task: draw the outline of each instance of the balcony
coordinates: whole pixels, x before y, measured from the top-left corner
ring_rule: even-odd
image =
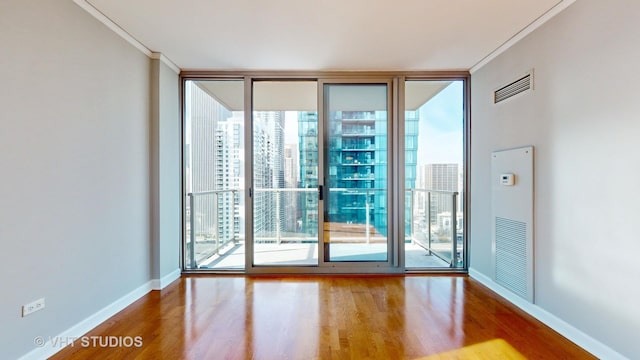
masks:
[[[245,242],[244,221],[239,214],[238,200],[224,204],[220,199],[235,200],[244,193],[239,189],[213,191],[192,193],[187,194],[185,245],[185,263],[187,269],[242,270],[245,266]],[[463,235],[462,228],[462,213],[457,211],[458,193],[420,189],[408,189],[406,195],[404,252],[406,268],[462,268]],[[265,215],[254,218],[254,228],[263,228],[253,238],[254,259],[261,258],[261,263],[312,266],[318,264],[317,210],[308,210],[306,215],[313,214],[313,219],[306,219],[309,226],[307,234],[300,229],[303,213],[290,205],[304,206],[303,194],[317,194],[317,189],[290,188],[286,189],[257,189],[255,194],[256,207],[262,206]],[[386,252],[386,237],[380,235],[370,223],[345,222],[328,223],[333,228],[354,228],[352,232],[345,232],[332,244],[334,251],[346,257],[353,256],[356,252],[374,254]],[[338,195],[348,196],[363,195],[364,205],[345,204],[344,210],[358,210],[371,214],[375,208],[369,193],[379,189],[331,189]]]

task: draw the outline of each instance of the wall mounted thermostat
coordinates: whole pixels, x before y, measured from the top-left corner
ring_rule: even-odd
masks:
[[[515,175],[511,173],[500,174],[500,184],[504,186],[513,186],[515,183]]]

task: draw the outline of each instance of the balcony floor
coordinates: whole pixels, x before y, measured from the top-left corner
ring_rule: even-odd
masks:
[[[315,266],[318,262],[318,251],[316,243],[285,243],[279,244],[270,243],[266,244],[254,244],[255,253],[254,260],[256,265],[285,266]],[[332,259],[338,261],[363,261],[369,260],[385,261],[386,244],[350,244],[338,243],[331,246]],[[244,269],[245,259],[245,248],[244,243],[234,245],[230,244],[223,248],[220,255],[213,255],[200,261],[198,266],[203,269],[222,269],[240,270]],[[438,268],[448,268],[449,264],[436,256],[430,254],[418,245],[407,243],[405,247],[405,260],[407,269]]]

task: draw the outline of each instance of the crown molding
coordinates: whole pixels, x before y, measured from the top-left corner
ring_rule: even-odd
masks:
[[[176,74],[180,74],[181,70],[179,67],[163,54],[158,52],[152,52],[150,56],[151,59],[155,59],[159,60],[173,70]]]
[[[73,2],[106,26],[111,30],[148,57],[152,59],[157,59],[161,61],[178,74],[180,74],[180,68],[168,58],[162,54],[151,50],[135,38],[125,30],[86,0],[73,0]]]
[[[487,64],[507,50],[555,16],[574,3],[577,0],[562,0],[519,32],[513,36],[500,46],[471,67],[469,71],[472,74]]]

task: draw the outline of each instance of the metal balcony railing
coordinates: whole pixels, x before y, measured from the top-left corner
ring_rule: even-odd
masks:
[[[239,189],[228,189],[188,193],[186,244],[185,252],[189,269],[196,269],[199,263],[213,256],[224,256],[229,253],[220,251],[231,244],[240,245],[245,239],[245,235],[240,230],[240,205],[239,197],[243,190]],[[405,242],[411,242],[425,249],[430,255],[434,255],[446,262],[452,267],[461,266],[462,238],[462,229],[459,225],[463,217],[458,212],[458,192],[439,191],[413,188],[406,190],[407,199],[405,231]],[[283,217],[295,216],[287,206],[282,204],[283,194],[317,194],[318,188],[282,188],[276,189],[260,188],[254,190],[255,207],[269,207],[255,211],[266,211],[275,217],[270,223],[272,230],[253,235],[253,240],[255,244],[265,243],[280,244],[284,242],[313,243],[318,241],[317,230],[313,233],[307,234],[300,231],[292,232],[282,231]],[[352,196],[352,203],[344,203],[344,211],[365,211],[364,224],[366,244],[371,242],[369,214],[376,208],[372,200],[374,193],[388,190],[372,188],[330,188],[330,195]],[[272,194],[271,198],[260,198],[260,194]],[[307,206],[317,204],[317,202],[304,202]],[[362,241],[362,237],[359,237],[353,241]],[[303,204],[302,200],[294,203]]]
[[[410,207],[406,210],[411,212],[406,220],[409,226],[406,232],[405,238],[422,247],[430,253],[449,263],[451,267],[460,267],[462,258],[461,254],[463,245],[461,224],[462,214],[458,212],[458,192],[412,188],[406,190],[410,200]]]
[[[221,197],[231,195],[233,204],[237,203],[235,199],[239,191],[238,189],[222,190],[206,191],[187,194],[189,207],[187,212],[188,220],[186,251],[187,249],[189,268],[197,268],[196,247],[198,243],[204,245],[200,257],[204,258],[220,254],[220,249],[232,242],[238,243],[239,239],[235,219],[238,213],[235,205],[223,218],[221,223],[220,218],[220,203]],[[197,203],[202,206],[196,206]]]

